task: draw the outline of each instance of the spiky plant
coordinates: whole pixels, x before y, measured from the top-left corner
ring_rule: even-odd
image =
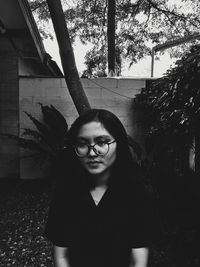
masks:
[[[25,111],[25,113],[33,123],[36,129],[24,128],[21,136],[10,134],[5,133],[1,133],[1,135],[5,136],[17,142],[18,146],[22,148],[33,152],[27,157],[32,157],[39,162],[40,166],[48,164],[54,160],[58,152],[64,148],[68,129],[68,125],[63,115],[52,105],[49,106],[39,103],[40,105],[43,118],[42,122],[38,120],[33,116],[29,113]]]

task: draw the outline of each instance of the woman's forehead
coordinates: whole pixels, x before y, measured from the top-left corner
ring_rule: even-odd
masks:
[[[87,123],[81,126],[81,128],[79,129],[77,137],[80,138],[95,138],[101,136],[105,137],[109,137],[113,138],[113,137],[104,126],[101,122],[96,121],[92,121],[92,122]]]

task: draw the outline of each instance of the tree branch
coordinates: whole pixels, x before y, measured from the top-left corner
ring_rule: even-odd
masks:
[[[146,0],[149,4],[150,5],[158,11],[162,12],[164,14],[169,18],[168,14],[169,14],[181,20],[185,21],[187,20],[185,16],[179,14],[171,10],[167,9],[163,9],[159,7],[159,5],[151,0]],[[172,23],[173,25],[173,22]]]

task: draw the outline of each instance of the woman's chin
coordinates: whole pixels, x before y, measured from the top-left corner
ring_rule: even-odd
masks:
[[[89,174],[94,175],[98,175],[104,172],[103,171],[103,170],[99,168],[88,168],[86,169]]]

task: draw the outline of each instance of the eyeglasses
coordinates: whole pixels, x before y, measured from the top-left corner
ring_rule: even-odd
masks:
[[[96,155],[102,156],[106,155],[109,151],[110,145],[111,144],[117,141],[113,140],[109,142],[101,141],[98,142],[93,145],[90,145],[86,143],[78,143],[74,145],[74,147],[76,154],[80,157],[87,157],[90,152],[92,148]]]

